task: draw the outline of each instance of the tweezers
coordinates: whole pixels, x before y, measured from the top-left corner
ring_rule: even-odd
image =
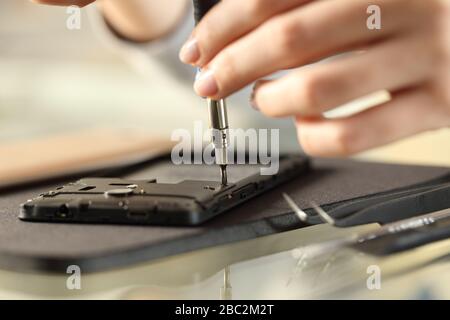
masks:
[[[353,225],[384,221],[385,225],[374,231],[359,235],[355,235],[336,241],[332,241],[327,244],[315,248],[317,253],[326,253],[345,246],[350,246],[362,251],[377,255],[385,255],[400,252],[438,241],[450,238],[450,210],[442,210],[448,208],[450,196],[450,182],[448,184],[426,188],[417,189],[401,193],[406,195],[381,203],[376,203],[353,214],[337,220],[316,204],[312,205],[318,216],[326,223],[338,227],[345,227]],[[307,222],[312,216],[300,209],[288,195],[283,194],[285,199],[301,221]],[[354,208],[346,204],[333,210],[343,215],[352,209],[359,208],[368,201],[358,201]],[[409,210],[414,209],[403,215],[399,214],[393,209]],[[414,214],[425,207],[433,213],[421,212]],[[389,219],[380,219],[380,210],[388,210],[382,212],[381,218],[387,215]],[[390,215],[389,210],[394,213]],[[434,204],[429,204],[435,200]],[[442,202],[443,198],[447,201]]]
[[[421,186],[408,190],[395,191],[390,193],[377,195],[367,198],[354,200],[348,203],[327,210],[328,215],[334,220],[334,225],[338,227],[345,227],[371,223],[376,223],[385,224],[445,209],[450,208],[450,183],[445,183],[426,186]],[[306,222],[315,224],[321,222],[321,218],[317,215],[313,216],[310,215]]]

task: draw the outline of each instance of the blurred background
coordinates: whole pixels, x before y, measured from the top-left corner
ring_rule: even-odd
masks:
[[[183,121],[183,114],[188,113],[192,117],[205,120],[206,114],[189,87],[174,88],[173,82],[157,66],[145,76],[135,71],[120,53],[107,46],[93,31],[84,9],[81,30],[71,30],[66,28],[67,13],[65,8],[52,7],[35,5],[26,0],[1,0],[0,8],[0,143],[41,137],[47,135],[98,127],[138,127],[161,132],[169,137],[172,128],[191,126]],[[448,128],[439,131],[423,134],[392,145],[365,153],[358,157],[387,161],[449,165],[450,161],[450,133]],[[170,115],[171,121],[166,121]]]
[[[188,88],[179,88],[173,91],[173,84],[168,85],[163,73],[156,69],[145,77],[130,66],[121,54],[110,48],[93,32],[86,10],[82,9],[81,30],[71,30],[65,27],[69,15],[65,8],[37,5],[25,0],[1,0],[0,8],[0,141],[26,138],[96,127],[141,127],[170,134],[167,122],[158,121],[181,110],[198,113],[197,118],[202,120],[207,115],[198,107],[199,101]],[[173,127],[185,127],[189,125],[185,123],[179,114],[168,123]]]

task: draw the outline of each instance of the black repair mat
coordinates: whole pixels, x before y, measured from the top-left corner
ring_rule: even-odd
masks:
[[[79,264],[85,272],[89,272],[124,266],[193,250],[257,237],[290,230],[304,226],[291,211],[282,197],[282,192],[287,192],[304,209],[308,209],[312,200],[321,206],[339,203],[351,199],[427,182],[450,181],[450,168],[392,165],[360,162],[344,160],[314,160],[311,172],[251,200],[245,204],[226,213],[198,227],[166,227],[110,225],[64,224],[23,222],[18,219],[19,205],[28,199],[54,188],[55,184],[30,188],[23,190],[0,194],[0,267],[18,270],[40,270],[64,272],[69,264]],[[175,166],[165,161],[123,176],[124,178],[141,179],[155,178],[162,182],[176,182],[186,179],[216,180],[218,176],[217,168],[204,166]],[[230,181],[251,173],[248,169],[232,167],[230,171]]]

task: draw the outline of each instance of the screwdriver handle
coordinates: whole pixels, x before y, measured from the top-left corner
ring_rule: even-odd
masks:
[[[201,20],[209,11],[213,6],[217,4],[220,0],[193,0],[194,9],[194,13],[195,23],[198,24]]]

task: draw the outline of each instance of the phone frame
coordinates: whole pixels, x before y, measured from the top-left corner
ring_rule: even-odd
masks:
[[[155,180],[135,180],[116,178],[87,178],[62,186],[43,194],[21,205],[19,219],[26,221],[72,223],[132,224],[145,225],[168,225],[191,226],[198,225],[243,203],[271,189],[308,171],[309,167],[309,159],[303,156],[294,155],[280,157],[278,174],[270,176],[255,174],[239,181],[223,186],[217,181],[187,180],[176,183],[159,183]]]

